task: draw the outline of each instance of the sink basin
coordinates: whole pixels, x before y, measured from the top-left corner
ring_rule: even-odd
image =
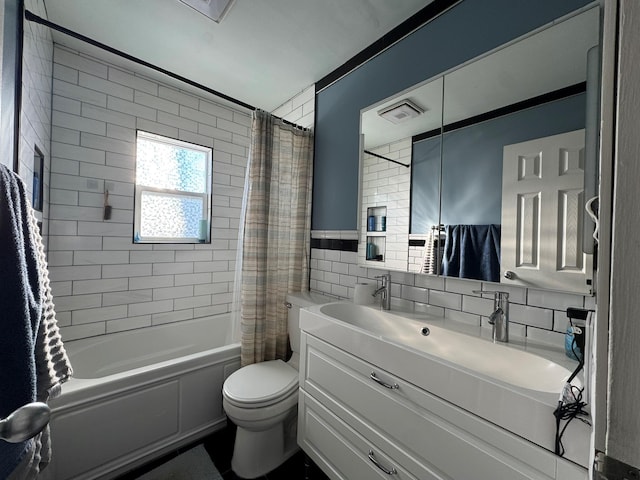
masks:
[[[561,349],[542,345],[515,337],[509,344],[493,343],[490,338],[490,330],[430,315],[381,310],[348,302],[340,302],[314,306],[301,310],[300,323],[302,334],[301,352],[312,352],[314,342],[319,341],[353,355],[354,369],[361,359],[371,365],[371,372],[398,386],[391,394],[410,404],[416,400],[403,386],[408,383],[438,398],[551,451],[555,448],[555,421],[554,414],[560,393],[576,363],[566,357]],[[591,430],[584,422],[572,422],[562,439],[566,449],[565,457],[584,466],[589,462],[588,456]],[[302,358],[301,372],[317,356],[317,352],[312,356]],[[575,378],[571,384],[581,387]]]
[[[433,323],[409,318],[351,303],[332,303],[319,307],[320,313],[339,321],[375,335],[389,342],[427,354],[435,359],[509,385],[539,392],[559,394],[571,373],[568,369],[546,358],[502,344],[497,344],[487,340],[433,325]]]

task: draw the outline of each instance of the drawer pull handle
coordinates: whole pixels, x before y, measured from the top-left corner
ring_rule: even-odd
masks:
[[[376,376],[375,372],[370,373],[370,378],[377,383],[382,386],[389,389],[398,389],[399,385],[395,383],[392,385],[385,382],[381,380]]]
[[[388,469],[383,466],[375,459],[373,450],[370,449],[368,455],[369,460],[377,467],[386,474],[389,475],[396,475],[398,471],[394,468]]]

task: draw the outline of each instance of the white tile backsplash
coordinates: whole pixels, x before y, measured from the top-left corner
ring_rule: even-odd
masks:
[[[462,296],[458,294],[444,291],[434,290],[429,291],[429,303],[436,306],[440,306],[448,309],[461,310],[462,306]]]
[[[511,321],[536,327],[549,330],[553,330],[553,310],[543,308],[533,307],[516,304],[511,304],[509,313]]]
[[[595,298],[559,292],[534,290],[521,287],[462,279],[390,271],[392,275],[392,306],[419,312],[490,329],[487,318],[493,310],[493,298],[489,295],[481,296],[473,290],[500,290],[509,292],[511,321],[510,334],[516,337],[529,337],[537,341],[562,347],[567,320],[565,311],[568,306],[595,308]],[[357,255],[344,255],[351,252],[343,252],[339,260],[326,260],[337,258],[336,250],[311,248],[311,289],[345,298],[353,298],[355,282],[368,281],[388,271],[375,268],[362,267],[357,264]],[[315,233],[312,238],[340,238],[339,232],[331,232],[331,235]],[[332,273],[334,269],[346,272],[337,277]]]
[[[530,289],[528,293],[528,304],[530,305],[556,309],[561,310],[565,310],[569,307],[575,307],[582,308],[584,305],[584,297],[580,295],[549,291]]]
[[[480,320],[481,316],[474,314],[456,310],[446,309],[444,315],[447,319],[460,322],[465,323],[476,326],[480,326]]]

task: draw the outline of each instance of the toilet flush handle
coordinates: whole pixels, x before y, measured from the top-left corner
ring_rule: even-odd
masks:
[[[291,309],[292,308],[292,304],[289,302],[284,302],[284,305],[287,309]]]

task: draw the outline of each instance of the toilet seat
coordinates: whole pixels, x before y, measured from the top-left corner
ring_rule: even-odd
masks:
[[[224,398],[231,404],[241,408],[260,408],[275,404],[297,393],[298,383],[298,371],[281,360],[274,360],[250,365],[238,370],[228,377],[224,383],[223,390]]]

